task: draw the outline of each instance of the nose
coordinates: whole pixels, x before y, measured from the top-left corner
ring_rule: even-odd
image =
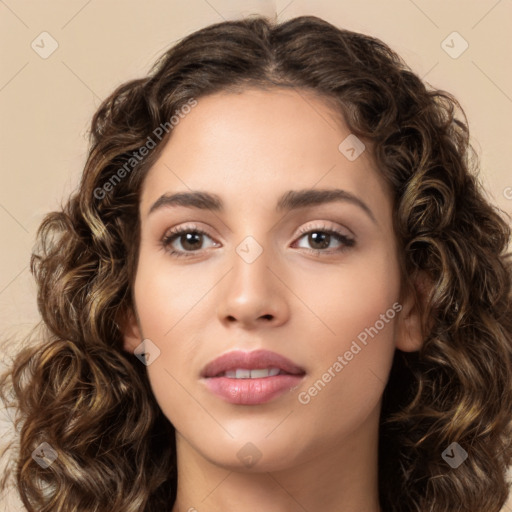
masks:
[[[264,249],[258,257],[252,262],[235,252],[233,257],[231,269],[218,290],[218,302],[217,313],[220,321],[227,326],[231,324],[238,324],[243,328],[251,330],[267,326],[274,327],[281,325],[287,321],[289,314],[289,308],[284,277],[270,251]]]

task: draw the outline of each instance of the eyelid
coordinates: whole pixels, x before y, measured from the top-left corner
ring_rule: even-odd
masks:
[[[316,221],[312,221],[301,227],[297,232],[298,235],[310,232],[312,230],[318,230],[335,231],[340,233],[348,238],[356,238],[354,233],[348,228],[344,226],[340,226],[336,224],[331,221],[323,220],[318,220]],[[347,233],[342,232],[347,230]]]
[[[198,233],[206,236],[214,241],[214,243],[218,243],[215,239],[216,237],[212,236],[207,229],[202,228],[196,224],[185,224],[176,226],[165,231],[163,236],[161,237],[160,242],[173,238],[178,238],[185,233],[192,232]]]

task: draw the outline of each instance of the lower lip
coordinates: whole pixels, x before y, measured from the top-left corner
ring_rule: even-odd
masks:
[[[239,379],[223,377],[205,378],[205,383],[209,390],[230,403],[241,405],[256,405],[265,403],[282,394],[293,389],[299,385],[305,375],[291,375],[288,374],[262,378],[248,379]]]

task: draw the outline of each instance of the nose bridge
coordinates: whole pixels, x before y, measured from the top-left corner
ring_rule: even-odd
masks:
[[[284,298],[279,289],[279,281],[274,274],[272,267],[273,253],[270,237],[260,234],[244,236],[235,248],[232,259],[230,275],[223,287],[219,299],[218,312],[221,322],[228,318],[249,325],[263,317],[267,320],[282,321],[285,316],[286,310]]]
[[[241,199],[237,206],[237,215],[232,217],[238,219],[232,226],[232,236],[234,240],[240,240],[234,247],[235,252],[233,260],[234,270],[247,278],[255,274],[261,274],[269,271],[266,266],[270,264],[270,257],[273,244],[271,238],[270,226],[273,221],[268,215],[258,199],[258,194],[255,194],[256,202],[252,203],[250,199]]]
[[[235,248],[235,254],[233,260],[233,277],[237,283],[243,286],[248,286],[256,292],[260,293],[264,287],[268,286],[271,279],[272,274],[269,269],[272,251],[268,237],[260,235],[247,235],[242,240]],[[252,290],[246,290],[247,293]]]

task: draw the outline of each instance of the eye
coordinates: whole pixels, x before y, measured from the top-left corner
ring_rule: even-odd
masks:
[[[302,235],[299,239],[300,240],[307,236],[306,241],[314,248],[301,247],[312,253],[320,255],[325,255],[342,252],[347,250],[355,245],[355,239],[348,236],[335,229],[330,229],[325,226],[320,226],[299,230]],[[333,240],[338,242],[339,246],[333,250],[327,251],[324,249],[328,248]]]
[[[194,256],[196,252],[202,249],[202,242],[205,237],[210,238],[206,232],[196,227],[187,226],[183,226],[172,230],[163,237],[161,244],[165,250],[174,256],[181,257],[185,257]],[[175,242],[179,242],[183,248],[177,250],[173,247]]]
[[[319,226],[300,230],[301,236],[298,241],[307,237],[307,241],[313,248],[299,247],[317,255],[328,255],[334,253],[340,253],[355,245],[355,240],[335,229],[328,228],[325,226]],[[203,230],[194,226],[184,226],[173,229],[166,234],[161,241],[162,246],[170,255],[178,257],[190,257],[195,255],[204,248],[202,246],[205,237],[212,240],[210,236]],[[339,246],[331,250],[327,250],[334,240]],[[176,248],[176,242],[180,242],[181,248]],[[214,246],[219,244],[214,242]]]

